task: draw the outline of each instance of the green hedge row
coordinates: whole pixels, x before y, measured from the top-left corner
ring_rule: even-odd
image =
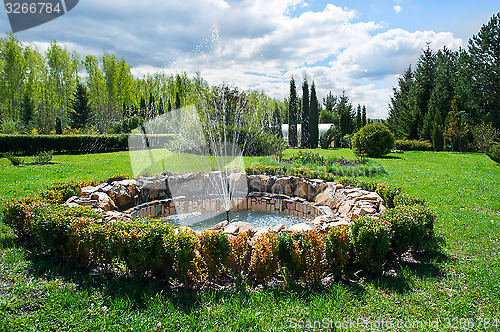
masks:
[[[431,142],[422,140],[396,140],[395,143],[395,149],[397,150],[410,151],[429,151],[433,150],[433,147]]]
[[[32,155],[42,151],[48,151],[74,153],[91,153],[128,150],[128,134],[118,134],[114,135],[0,135],[0,153],[4,153],[11,152]],[[157,146],[156,142],[165,142],[171,139],[171,135],[148,135],[151,146]]]
[[[131,221],[101,222],[100,215],[88,208],[74,207],[51,203],[47,199],[36,197],[22,198],[6,202],[3,210],[2,221],[13,229],[17,235],[28,239],[58,256],[82,266],[97,266],[106,269],[125,269],[134,274],[143,276],[152,275],[163,276],[181,281],[186,285],[201,284],[215,279],[222,273],[230,276],[237,282],[244,281],[262,283],[273,277],[283,276],[287,283],[303,282],[309,284],[317,283],[322,277],[329,275],[340,277],[348,265],[357,264],[356,269],[360,268],[368,272],[379,274],[388,258],[398,258],[411,247],[420,246],[425,239],[433,235],[434,213],[424,205],[425,201],[399,193],[394,200],[396,208],[386,210],[379,219],[362,217],[354,220],[349,226],[335,227],[325,234],[315,230],[301,233],[267,233],[253,240],[253,247],[246,232],[233,238],[217,231],[209,230],[198,234],[187,228],[176,228],[168,223],[150,219],[138,219]],[[60,184],[54,187],[72,188],[73,182],[68,187]]]

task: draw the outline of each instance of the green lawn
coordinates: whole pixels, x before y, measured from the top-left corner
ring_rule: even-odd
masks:
[[[441,248],[415,256],[421,262],[396,266],[397,275],[377,278],[364,277],[362,273],[350,275],[348,281],[338,282],[326,289],[308,290],[295,288],[286,290],[250,289],[233,293],[207,290],[196,293],[172,292],[165,281],[157,280],[139,280],[124,276],[119,278],[88,271],[74,270],[26,243],[20,243],[6,226],[0,224],[0,330],[17,331],[89,330],[202,331],[281,331],[311,325],[320,327],[331,322],[345,322],[348,330],[363,330],[364,318],[378,330],[385,330],[388,324],[408,324],[392,328],[396,330],[428,330],[437,327],[441,330],[449,327],[500,330],[500,224],[500,167],[482,154],[407,152],[375,160],[388,171],[371,179],[400,186],[405,193],[426,198],[437,213],[436,233],[441,243]],[[52,182],[66,179],[101,180],[122,173],[132,174],[128,153],[120,152],[111,154],[53,156],[57,165],[12,167],[6,159],[0,159],[0,198],[37,193]],[[351,151],[343,149],[316,152],[355,159]],[[245,158],[247,164],[259,163],[259,158]],[[297,152],[288,150],[284,156]]]

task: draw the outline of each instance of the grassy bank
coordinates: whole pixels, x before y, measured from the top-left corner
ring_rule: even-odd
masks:
[[[0,330],[18,331],[33,330],[101,330],[190,331],[223,330],[278,331],[308,326],[323,327],[332,322],[351,322],[347,329],[362,330],[365,324],[385,322],[414,324],[411,329],[400,326],[395,330],[428,330],[434,327],[475,327],[480,330],[495,330],[494,324],[500,315],[500,167],[482,154],[407,152],[375,160],[388,171],[371,179],[400,186],[406,193],[427,198],[430,204],[437,212],[436,233],[441,242],[440,249],[415,255],[417,261],[395,266],[396,275],[372,278],[361,273],[349,275],[347,281],[334,283],[331,287],[314,290],[296,288],[287,290],[249,289],[231,293],[221,291],[179,292],[170,290],[166,281],[153,279],[143,280],[124,276],[118,278],[70,268],[64,262],[56,261],[46,253],[16,239],[8,228],[0,223]],[[122,173],[132,174],[127,152],[109,154],[54,156],[55,165],[12,167],[6,159],[0,159],[0,198],[17,197],[38,192],[52,182],[69,179],[100,180]],[[354,159],[352,151],[344,150],[315,150],[325,155]],[[247,164],[259,163],[259,158],[245,158]],[[297,151],[287,150],[285,158]]]

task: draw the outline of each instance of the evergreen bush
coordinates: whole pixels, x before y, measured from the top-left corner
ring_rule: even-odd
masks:
[[[376,123],[371,123],[362,128],[353,136],[351,140],[353,148],[358,151],[365,151],[366,154],[371,157],[380,157],[389,153],[394,146],[394,136],[386,126],[375,122]]]

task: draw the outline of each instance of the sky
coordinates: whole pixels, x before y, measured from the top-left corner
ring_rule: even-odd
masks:
[[[15,34],[22,43],[36,45],[40,52],[45,52],[51,40],[56,40],[71,51],[76,51],[83,57],[88,54],[100,56],[107,53],[122,57],[131,65],[135,76],[162,71],[169,73],[185,72],[192,74],[198,72],[211,84],[227,83],[243,89],[261,90],[273,98],[282,99],[288,97],[290,77],[294,77],[299,88],[304,77],[315,84],[320,101],[330,91],[336,96],[345,91],[352,103],[366,105],[369,118],[386,118],[393,87],[397,85],[397,78],[410,64],[414,65],[421,51],[429,45],[435,51],[445,46],[453,50],[467,47],[468,41],[492,16],[500,11],[498,0],[466,1],[432,0],[375,0],[371,1],[265,0],[81,0],[76,7],[61,17],[39,26]],[[11,30],[5,10],[0,10],[0,32]]]

